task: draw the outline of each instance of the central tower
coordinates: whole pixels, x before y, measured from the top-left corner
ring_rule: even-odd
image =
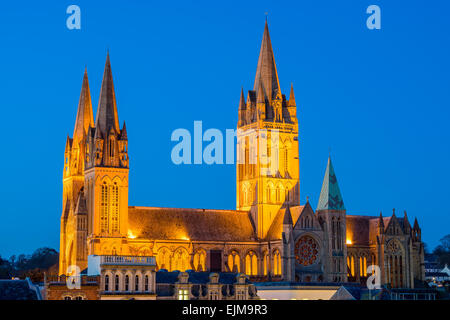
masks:
[[[298,122],[296,114],[296,104],[292,84],[289,99],[281,92],[267,21],[266,22],[258,62],[253,90],[249,90],[246,99],[242,89],[240,99],[237,132],[237,187],[236,206],[238,210],[250,211],[257,230],[257,238],[264,239],[279,209],[287,205],[294,206],[299,205],[299,171]]]
[[[105,66],[94,129],[90,127],[88,131],[87,138],[84,179],[84,192],[86,196],[86,205],[88,213],[88,254],[127,254],[126,249],[128,229],[128,177],[129,167],[127,134],[125,125],[120,129],[110,61],[108,53]]]

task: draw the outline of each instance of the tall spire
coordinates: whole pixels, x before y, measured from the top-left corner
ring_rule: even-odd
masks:
[[[241,88],[241,92],[239,106],[239,110],[243,110],[246,109],[246,105],[245,101],[243,88]]]
[[[95,125],[96,127],[96,131],[100,130],[100,132],[104,137],[108,136],[108,132],[113,128],[118,134],[120,131],[119,122],[114,89],[113,80],[110,62],[109,53],[108,51],[106,60],[100,95],[97,112]]]
[[[288,105],[291,106],[296,106],[295,98],[294,93],[293,84],[291,83],[290,97],[289,98]]]
[[[254,91],[259,92],[259,83],[261,83],[265,90],[265,92],[269,101],[272,101],[272,99],[275,95],[275,93],[280,93],[280,88],[278,76],[276,67],[275,60],[270,38],[267,20],[266,19],[264,32],[259,56],[257,68],[254,85]]]
[[[343,199],[341,195],[337,180],[331,160],[331,157],[329,157],[321,191],[317,208],[317,210],[345,210]]]
[[[81,141],[88,130],[89,126],[93,127],[94,124],[93,119],[93,115],[89,84],[88,80],[87,69],[85,68],[82,85],[79,102],[76,119],[73,136],[74,141]]]

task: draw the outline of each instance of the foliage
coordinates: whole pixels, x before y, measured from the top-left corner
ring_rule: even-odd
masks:
[[[0,279],[5,279],[13,277],[18,277],[22,278],[29,277],[34,282],[39,282],[43,281],[44,273],[50,274],[57,273],[57,266],[59,258],[59,255],[57,251],[51,248],[44,247],[36,250],[30,255],[21,254],[17,256],[13,255],[7,260],[5,260],[0,257]]]
[[[449,234],[440,239],[441,244],[436,247],[433,252],[433,254],[437,256],[440,265],[443,266],[446,264],[450,266],[450,234]]]

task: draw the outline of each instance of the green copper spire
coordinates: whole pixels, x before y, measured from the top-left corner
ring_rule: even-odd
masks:
[[[317,208],[316,210],[345,210],[343,199],[341,195],[336,176],[331,161],[331,157],[329,157],[321,191]]]

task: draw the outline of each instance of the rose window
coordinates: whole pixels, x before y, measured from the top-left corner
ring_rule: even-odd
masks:
[[[319,248],[317,243],[312,237],[308,236],[302,236],[297,242],[294,249],[295,257],[297,263],[304,266],[308,266],[314,264],[318,260]]]

